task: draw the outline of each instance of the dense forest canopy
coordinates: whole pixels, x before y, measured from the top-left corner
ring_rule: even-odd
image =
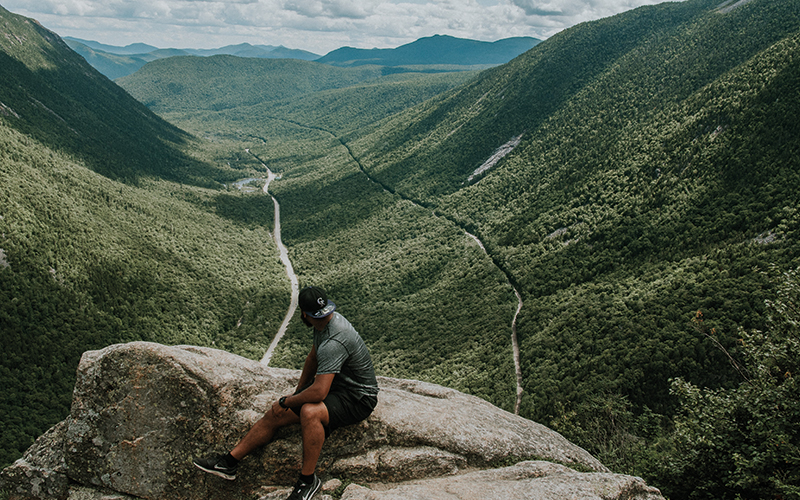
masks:
[[[752,3],[723,12],[712,2],[663,3],[567,30],[505,66],[484,72],[472,82],[384,123],[380,129],[355,140],[351,146],[369,174],[475,232],[525,296],[520,324],[529,416],[545,421],[556,416],[560,408],[599,390],[620,393],[659,412],[671,411],[668,378],[683,375],[702,385],[720,386],[737,380],[720,355],[698,337],[685,334],[693,312],[702,308],[731,346],[738,326],[760,327],[768,285],[754,269],[774,262],[793,263],[798,255],[793,236],[797,228],[798,124],[792,117],[797,109],[797,32],[800,20],[797,2]],[[494,149],[520,133],[522,142],[496,167],[470,183],[466,178]]]
[[[472,393],[513,412],[516,390],[510,331],[519,293],[523,302],[517,325],[522,376],[522,415],[551,426],[591,451],[616,471],[642,475],[672,498],[790,498],[797,493],[798,406],[793,374],[797,363],[796,320],[800,167],[800,0],[728,2],[689,0],[644,7],[565,30],[507,64],[481,72],[397,73],[376,67],[333,68],[306,62],[253,61],[230,57],[161,59],[119,82],[160,117],[96,74],[49,31],[0,9],[4,31],[21,36],[0,38],[10,72],[0,72],[1,197],[0,324],[8,346],[0,364],[2,380],[3,459],[9,461],[66,412],[74,367],[82,350],[134,339],[212,345],[255,358],[264,353],[288,304],[288,286],[271,239],[273,205],[262,193],[244,194],[228,186],[233,179],[264,176],[266,167],[281,175],[269,188],[282,205],[282,234],[301,283],[322,285],[366,339],[381,375],[428,380]],[[273,366],[299,368],[307,351],[308,331],[294,320],[273,358]],[[97,86],[91,106],[77,83],[83,73]],[[503,158],[476,174],[476,170],[505,145]],[[223,66],[230,86],[213,77]],[[98,148],[120,139],[123,148]]]
[[[0,330],[4,347],[0,356],[0,420],[3,424],[0,439],[0,461],[5,464],[19,457],[36,437],[68,413],[78,360],[84,351],[131,340],[149,340],[173,344],[213,345],[253,357],[262,355],[283,317],[289,300],[286,291],[289,286],[269,233],[272,222],[272,203],[263,197],[249,199],[222,187],[222,183],[251,174],[256,163],[233,156],[216,157],[219,148],[205,148],[194,138],[161,119],[95,71],[51,33],[34,22],[0,9],[0,186]]]

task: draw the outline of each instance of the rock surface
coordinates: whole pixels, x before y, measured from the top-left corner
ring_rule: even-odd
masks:
[[[342,495],[341,500],[510,500],[600,500],[615,499],[664,500],[658,489],[647,486],[641,478],[609,473],[581,473],[564,466],[548,462],[531,461],[504,468],[479,471],[458,476],[417,481],[401,485],[382,491],[351,484]]]
[[[11,466],[3,470],[0,476],[0,492],[8,490],[12,498],[65,498],[69,483],[64,462],[63,439],[67,427],[66,421],[62,421],[36,440],[23,456]]]
[[[9,499],[143,498],[156,500],[222,498],[285,498],[298,473],[301,457],[301,443],[297,427],[281,430],[274,441],[241,462],[236,481],[228,481],[200,472],[191,463],[192,457],[230,450],[277,397],[293,392],[299,371],[269,368],[257,362],[217,350],[188,346],[171,347],[136,341],[85,353],[80,362],[70,417],[39,438],[23,457],[0,474],[0,488],[10,492]],[[480,399],[436,385],[415,381],[380,378],[379,404],[374,413],[363,423],[335,431],[325,443],[317,472],[325,479],[337,478],[371,486],[349,485],[342,499],[588,498],[661,499],[657,490],[647,487],[641,479],[613,474],[589,454],[546,427],[503,411]],[[524,460],[538,460],[498,469],[492,467]],[[574,466],[594,473],[580,473],[551,461]]]

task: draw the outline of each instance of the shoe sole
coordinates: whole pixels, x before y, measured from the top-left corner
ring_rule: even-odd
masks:
[[[311,499],[320,491],[322,484],[322,483],[323,482],[319,481],[316,486],[307,498],[310,500]]]
[[[235,475],[231,475],[217,470],[206,468],[198,464],[193,462],[195,466],[199,469],[203,471],[217,476],[223,478],[227,480],[235,480]]]

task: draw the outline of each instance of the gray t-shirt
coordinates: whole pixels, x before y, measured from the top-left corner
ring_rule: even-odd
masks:
[[[314,346],[316,350],[318,367],[317,375],[336,373],[331,386],[331,391],[342,391],[351,392],[359,395],[378,396],[378,384],[369,352],[363,340],[347,319],[337,312],[333,312],[333,317],[324,330],[320,332],[314,330]]]

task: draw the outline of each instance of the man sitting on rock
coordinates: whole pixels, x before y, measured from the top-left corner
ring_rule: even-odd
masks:
[[[227,455],[219,455],[194,460],[194,464],[202,470],[230,480],[234,480],[238,462],[254,450],[270,442],[277,430],[284,426],[300,423],[303,446],[303,462],[300,476],[288,500],[309,500],[320,490],[321,480],[314,474],[324,441],[334,429],[360,422],[371,414],[377,403],[378,386],[369,351],[357,331],[336,309],[336,305],[328,299],[324,290],[317,287],[306,287],[299,293],[299,305],[303,322],[314,330],[313,345],[305,361],[296,392],[280,398]]]

